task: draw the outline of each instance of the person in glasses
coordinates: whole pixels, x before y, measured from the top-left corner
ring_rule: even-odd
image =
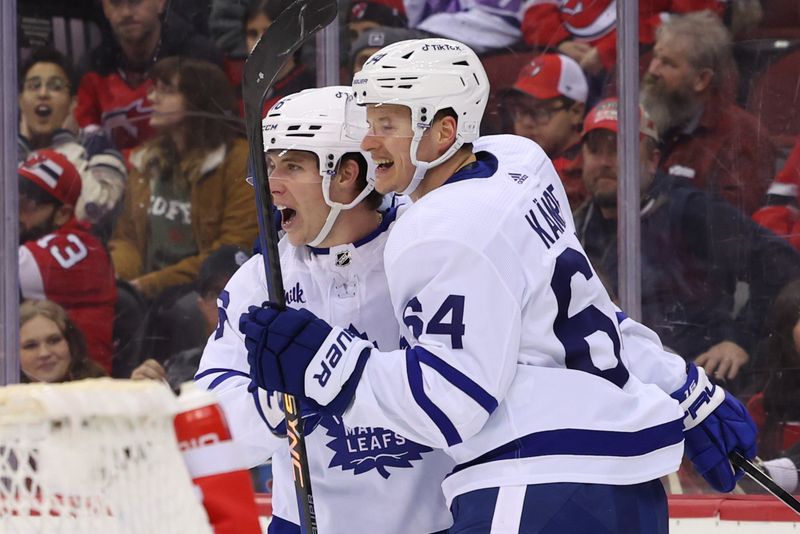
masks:
[[[571,209],[575,210],[587,199],[588,195],[582,179],[580,157],[580,135],[588,92],[587,80],[578,63],[569,57],[561,54],[543,54],[535,58],[521,70],[514,85],[504,93],[505,106],[511,116],[514,134],[528,138],[538,143],[550,158],[566,190]]]
[[[33,150],[50,148],[66,156],[79,172],[82,183],[81,195],[75,207],[75,215],[79,221],[87,222],[95,226],[96,233],[103,233],[101,227],[107,221],[110,229],[110,215],[122,198],[127,171],[120,153],[112,147],[107,137],[100,131],[90,135],[78,130],[72,114],[76,103],[74,73],[69,60],[57,50],[50,48],[36,49],[20,69],[19,78],[20,82],[18,102],[19,108],[18,162],[23,162]]]

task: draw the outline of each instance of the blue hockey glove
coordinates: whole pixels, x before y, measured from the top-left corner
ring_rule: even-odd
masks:
[[[252,381],[247,389],[254,395],[256,402],[256,408],[259,414],[272,433],[279,437],[286,437],[287,433],[283,397],[283,393],[272,391],[266,391],[260,388]],[[305,403],[301,403],[301,418],[303,422],[304,435],[310,435],[318,425],[322,417],[319,411],[308,409]]]
[[[307,310],[289,308],[278,310],[270,306],[260,307],[251,306],[240,318],[239,327],[245,338],[251,377],[259,387],[268,390],[285,392],[308,400],[308,407],[314,410],[324,407],[327,413],[341,414],[349,405],[373,344],[338,327],[332,327]]]
[[[749,459],[754,459],[756,452],[756,426],[742,403],[732,395],[710,381],[701,367],[689,362],[687,369],[687,382],[682,388],[672,394],[684,410],[684,434],[686,454],[693,463],[696,469],[713,488],[721,492],[731,492],[744,473],[741,469],[734,469],[728,457],[732,451],[737,450]]]

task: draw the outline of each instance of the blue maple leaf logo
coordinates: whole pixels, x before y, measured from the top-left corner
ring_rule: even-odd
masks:
[[[375,469],[386,480],[391,474],[387,468],[413,468],[412,461],[422,460],[422,454],[433,451],[432,448],[418,444],[390,430],[377,427],[368,428],[364,427],[346,428],[339,417],[323,417],[319,424],[326,429],[327,436],[333,438],[326,446],[335,452],[328,468],[339,466],[344,470],[352,470],[355,476]]]

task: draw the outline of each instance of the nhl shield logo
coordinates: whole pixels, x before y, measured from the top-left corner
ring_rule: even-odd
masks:
[[[351,250],[346,250],[337,253],[336,260],[336,266],[343,267],[351,264],[352,259]]]

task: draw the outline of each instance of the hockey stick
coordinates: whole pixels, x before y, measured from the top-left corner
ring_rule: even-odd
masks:
[[[800,515],[800,502],[793,496],[777,484],[774,480],[761,470],[754,464],[737,451],[733,451],[729,457],[734,467],[740,468],[752,479],[766,490],[785,504]]]
[[[278,15],[254,48],[245,64],[243,76],[243,95],[250,155],[254,176],[259,233],[259,243],[262,253],[268,286],[268,295],[271,305],[285,309],[285,297],[278,250],[278,237],[275,229],[271,196],[267,188],[268,177],[264,155],[262,126],[261,122],[264,97],[275,81],[276,76],[294,52],[315,33],[333,21],[338,11],[336,0],[296,0]],[[298,500],[301,525],[307,534],[316,534],[317,526],[307,456],[299,406],[292,395],[284,395],[285,413],[295,488]]]

